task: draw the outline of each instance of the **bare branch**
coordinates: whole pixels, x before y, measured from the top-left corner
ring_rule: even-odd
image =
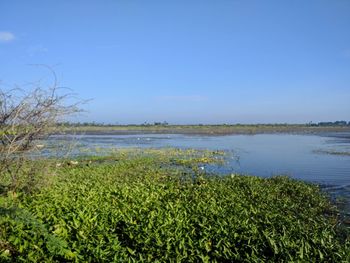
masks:
[[[63,120],[68,116],[81,112],[80,106],[85,102],[76,99],[76,95],[66,88],[59,87],[56,73],[50,67],[43,65],[36,66],[43,66],[49,70],[53,77],[53,83],[46,89],[41,87],[40,83],[33,83],[33,87],[30,91],[17,87],[6,90],[0,87],[0,177],[4,173],[11,173],[13,188],[17,180],[17,171],[25,159],[26,154],[30,151],[35,148],[35,141],[46,138],[51,134],[57,132],[61,127],[57,124]]]

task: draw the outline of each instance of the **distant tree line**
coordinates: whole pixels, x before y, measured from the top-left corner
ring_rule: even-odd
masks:
[[[350,120],[349,122],[345,121],[341,120],[343,121],[325,122],[321,122],[315,123],[311,122],[304,124],[299,124],[277,123],[270,123],[248,124],[241,124],[239,123],[233,124],[221,123],[223,124],[209,125],[212,126],[261,126],[259,125],[266,126],[296,126],[294,125],[301,126],[318,126],[322,127],[331,126],[350,126]],[[96,127],[102,127],[100,126],[106,127],[119,126],[117,125],[124,126],[167,126],[170,124],[166,121],[160,122],[155,122],[151,123],[145,122],[141,124],[132,124],[122,125],[117,123],[111,124],[113,123],[108,123],[98,122],[92,121],[94,122],[61,122],[57,124],[61,126],[72,127],[85,127],[89,126]],[[201,124],[193,124],[195,125],[200,126],[204,126],[207,124],[203,124],[199,123]]]
[[[68,126],[73,127],[80,126],[78,127],[85,126],[113,126],[116,124],[106,124],[102,122],[74,122],[64,121],[66,122],[61,122],[57,124],[60,126]]]
[[[349,122],[343,121],[336,121],[334,122],[322,122],[314,123],[310,122],[309,125],[312,126],[323,126],[321,127],[328,126],[350,126],[350,120]]]
[[[109,127],[121,125],[117,123],[113,124],[112,123],[94,122],[73,122],[65,121],[67,122],[62,122],[58,123],[59,126],[78,127],[85,127],[89,126],[98,127],[104,126],[102,127]],[[162,122],[157,122],[151,123],[145,122],[141,124],[128,124],[125,126],[167,126],[169,125],[168,122],[164,121]]]

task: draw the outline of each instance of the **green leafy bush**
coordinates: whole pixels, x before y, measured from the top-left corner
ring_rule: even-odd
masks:
[[[177,261],[190,262],[279,262],[289,261],[310,262],[348,262],[350,258],[350,247],[349,236],[341,236],[337,231],[338,222],[336,210],[316,186],[293,180],[286,177],[276,177],[267,179],[251,176],[230,175],[224,176],[207,175],[198,169],[198,164],[207,163],[217,160],[217,153],[166,150],[162,151],[155,150],[147,154],[122,153],[116,156],[86,160],[80,160],[76,166],[64,165],[58,170],[54,182],[36,194],[3,197],[0,201],[0,261],[29,262],[173,262]]]

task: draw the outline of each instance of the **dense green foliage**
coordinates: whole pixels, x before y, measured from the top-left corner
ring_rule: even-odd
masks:
[[[288,261],[311,262],[348,262],[350,258],[350,243],[347,234],[340,235],[337,231],[338,222],[334,208],[316,186],[282,177],[266,179],[252,176],[229,175],[221,177],[204,174],[198,166],[220,159],[220,153],[166,150],[162,151],[154,150],[145,154],[125,152],[109,158],[96,158],[89,161],[80,160],[77,165],[63,165],[58,168],[51,184],[32,194],[9,193],[0,199],[0,261],[53,262],[57,261],[94,262],[166,262],[170,261],[197,262],[279,262]]]

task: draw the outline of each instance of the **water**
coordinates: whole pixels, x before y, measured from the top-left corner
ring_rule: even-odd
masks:
[[[224,150],[229,152],[231,157],[227,161],[227,165],[219,172],[257,175],[264,177],[283,174],[298,179],[319,184],[333,196],[344,196],[347,201],[347,210],[350,211],[350,156],[325,154],[326,151],[350,152],[350,133],[341,134],[330,134],[322,136],[312,135],[271,134],[249,135],[206,136],[198,135],[158,134],[116,135],[82,135],[74,136],[76,144],[72,153],[79,154],[82,149],[89,149],[93,150],[97,148],[107,149],[133,147],[144,148],[158,148],[167,147]],[[70,136],[57,136],[51,139],[51,143],[56,143],[61,140],[66,141]]]

